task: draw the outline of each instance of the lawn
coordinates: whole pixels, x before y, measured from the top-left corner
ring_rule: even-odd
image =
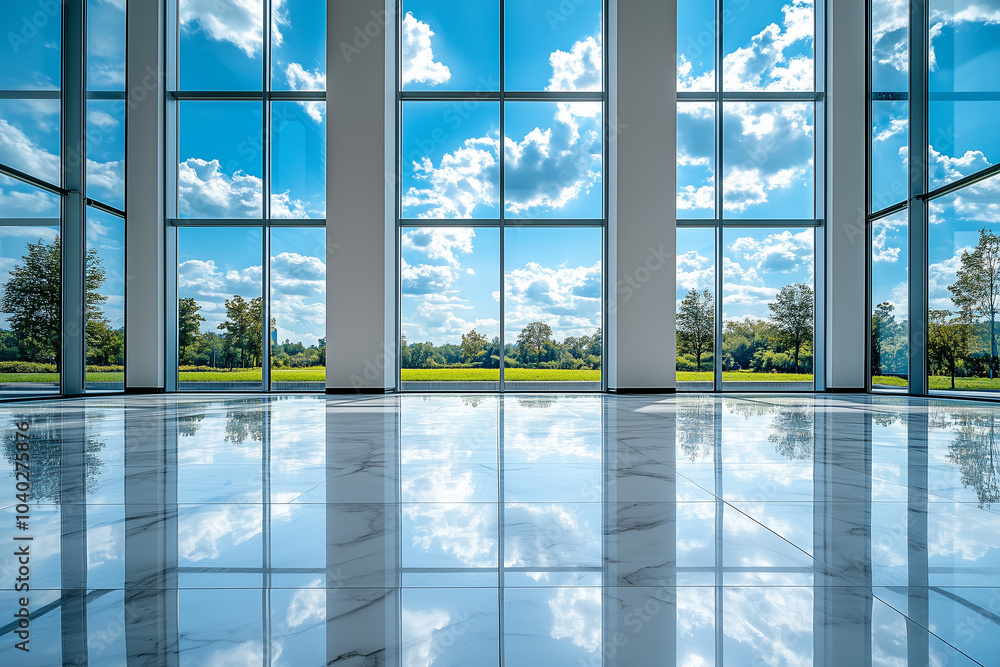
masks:
[[[813,374],[767,373],[757,373],[746,371],[724,371],[722,375],[723,382],[796,382],[813,383]],[[677,372],[677,382],[712,382],[714,378],[713,372]]]
[[[499,381],[499,369],[467,368],[469,369],[402,369],[400,379],[404,382],[449,382]],[[505,381],[534,381],[577,382],[582,381],[601,382],[601,370],[528,369],[518,368],[505,369]]]

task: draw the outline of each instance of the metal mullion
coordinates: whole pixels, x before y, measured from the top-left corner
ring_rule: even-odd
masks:
[[[270,219],[265,221],[265,226],[269,228],[277,227],[281,228],[316,227],[326,227],[326,218],[316,218],[302,219],[290,218],[288,219]]]
[[[271,217],[271,116],[271,102],[269,98],[271,83],[271,33],[272,5],[271,0],[266,0],[263,4],[264,18],[263,23],[262,92],[262,176],[262,277],[262,348],[261,353],[262,375],[262,390],[268,393],[271,389],[270,366],[270,342],[271,338],[270,319],[271,306],[270,271],[270,229],[268,223]],[[269,638],[265,638],[265,646],[269,646]]]
[[[266,93],[266,97],[270,100],[285,101],[326,101],[326,93],[323,91],[294,91],[272,90],[269,88]]]
[[[254,101],[260,101],[264,100],[266,96],[263,91],[186,91],[177,90],[166,92],[167,99],[181,101],[224,101],[231,100]]]
[[[867,216],[869,222],[877,220],[907,210],[908,206],[908,201],[902,201],[890,206],[871,213]]]
[[[398,219],[398,226],[405,228],[444,227],[460,227],[465,228],[469,227],[498,228],[500,225],[499,218],[493,220],[479,219],[429,219],[408,218],[404,219]]]
[[[604,92],[600,91],[514,91],[508,92],[504,91],[504,99],[508,101],[540,101],[563,102],[576,102],[583,101],[604,102]]]
[[[120,218],[125,218],[125,212],[121,209],[113,207],[88,197],[84,199],[85,204],[90,207],[101,211]]]
[[[43,227],[58,227],[60,223],[60,217],[42,218],[28,218],[6,217],[0,217],[0,228],[7,227],[30,227],[34,226]]]
[[[811,219],[726,219],[723,224],[728,228],[734,227],[749,228],[797,227],[802,228],[819,227],[823,226],[823,220],[819,218]],[[693,221],[692,226],[704,226],[704,224],[699,225],[699,221]]]
[[[762,91],[731,91],[721,93],[725,101],[756,102],[817,102],[822,101],[824,97],[824,93],[820,91],[806,92]]]
[[[516,219],[504,220],[504,227],[533,227],[537,228],[552,227],[604,227],[604,220],[600,219],[557,219]]]
[[[977,172],[946,185],[935,189],[922,195],[917,195],[918,199],[928,202],[941,197],[952,194],[964,188],[986,180],[1000,174],[1000,163],[985,168]]]
[[[505,124],[506,92],[506,13],[505,0],[499,0],[499,119],[500,131],[498,155],[499,161],[499,249],[500,253],[499,262],[500,275],[499,288],[499,318],[500,326],[499,339],[500,343],[499,358],[499,394],[503,394],[505,390],[506,344],[505,329],[506,321],[505,286],[506,279],[505,252],[506,239],[505,228],[506,219],[505,204],[505,148],[506,128]],[[501,646],[500,664],[503,664],[503,590],[501,578],[499,592],[500,606],[499,610]],[[502,428],[502,402],[500,427]],[[498,443],[502,445],[502,440]]]
[[[721,391],[722,387],[723,303],[723,273],[724,259],[723,255],[724,179],[723,130],[724,114],[723,99],[724,25],[722,19],[724,12],[724,0],[715,0],[716,49],[714,66],[715,78],[714,104],[715,108],[715,207],[716,222],[715,245],[715,284],[716,288],[715,309],[715,338],[713,366],[714,391]],[[717,658],[721,660],[721,645],[717,649]],[[721,606],[721,598],[717,601]]]
[[[908,227],[909,283],[908,306],[909,332],[908,389],[911,394],[926,395],[929,390],[927,372],[928,360],[926,335],[928,311],[927,291],[928,287],[927,204],[923,197],[927,192],[928,141],[927,112],[927,73],[929,41],[928,28],[928,8],[925,0],[913,0],[910,5],[909,48],[909,78],[910,98],[908,106],[910,128],[908,148],[910,162],[909,177],[909,206]]]
[[[88,100],[125,101],[128,97],[124,91],[85,91],[85,98]]]
[[[262,218],[225,219],[182,218],[181,218],[168,218],[166,222],[168,226],[181,227],[244,227],[256,229],[262,229]]]
[[[50,193],[64,197],[69,194],[69,191],[60,185],[55,185],[15,168],[0,163],[0,176],[5,176],[14,180],[20,181]]]
[[[39,99],[62,100],[62,90],[0,90],[0,99],[12,99],[16,100]]]

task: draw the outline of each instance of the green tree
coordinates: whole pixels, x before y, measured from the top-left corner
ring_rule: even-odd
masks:
[[[957,281],[948,287],[952,294],[952,300],[958,308],[969,316],[987,317],[988,323],[988,337],[990,352],[989,377],[994,378],[997,372],[998,351],[996,325],[997,314],[1000,309],[1000,238],[984,228],[980,230],[979,240],[973,252],[963,251],[961,258],[961,265],[956,274]]]
[[[179,324],[178,337],[179,356],[181,365],[188,365],[190,362],[188,358],[188,348],[194,344],[200,335],[200,324],[206,320],[199,312],[201,307],[194,298],[181,298],[178,302],[178,320]]]
[[[27,244],[27,254],[23,256],[21,262],[12,268],[7,281],[2,287],[3,293],[0,297],[0,311],[8,314],[11,329],[17,338],[21,354],[31,361],[54,362],[61,367],[61,239],[57,235],[52,242],[39,241]],[[106,279],[106,273],[96,249],[89,249],[85,255],[85,276],[84,293],[86,326],[85,335],[88,345],[101,339],[101,335],[107,324],[101,306],[108,298],[99,292]]]
[[[955,439],[948,449],[947,460],[959,466],[962,474],[962,484],[975,490],[980,508],[989,508],[992,504],[1000,502],[1000,439],[1000,423],[997,423],[997,417],[991,410],[977,411],[957,415],[955,434]]]
[[[250,368],[259,366],[263,343],[262,330],[263,306],[261,297],[255,297],[248,301],[240,295],[236,295],[231,299],[227,299],[225,305],[228,319],[217,327],[224,331],[223,338],[225,346],[224,351],[231,367]]]
[[[955,389],[955,379],[959,362],[968,355],[968,343],[970,326],[967,320],[967,316],[950,319],[952,312],[945,310],[937,310],[933,309],[928,311],[928,359],[932,367],[951,377],[951,389]]]
[[[701,293],[692,288],[681,302],[677,315],[676,326],[677,347],[682,354],[691,354],[695,357],[698,371],[701,371],[701,361],[704,354],[712,350],[714,345],[715,325],[714,313],[715,307],[712,293],[706,290]]]
[[[472,363],[476,361],[484,351],[488,342],[487,337],[473,329],[467,334],[462,334],[461,353],[463,358],[466,363]]]
[[[518,336],[517,341],[517,346],[525,362],[537,361],[545,347],[546,342],[551,341],[552,334],[552,330],[550,326],[542,322],[532,322],[525,327]]]
[[[814,298],[813,291],[807,284],[800,283],[782,287],[774,302],[767,304],[770,312],[779,340],[793,352],[794,372],[799,374],[799,362],[801,350],[811,341],[813,331],[814,309]]]

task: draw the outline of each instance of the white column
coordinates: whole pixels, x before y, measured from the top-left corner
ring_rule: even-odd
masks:
[[[866,360],[866,230],[865,219],[866,197],[866,67],[867,63],[866,28],[866,4],[862,2],[831,2],[827,4],[826,114],[827,122],[826,153],[826,215],[827,227],[825,248],[826,282],[825,324],[826,328],[825,388],[863,391],[866,386],[865,370]]]
[[[618,125],[611,130],[613,209],[610,224],[615,237],[610,307],[616,348],[615,365],[608,377],[619,391],[673,390],[676,386],[675,376],[676,186],[676,0],[617,0],[617,34],[611,38],[617,52],[611,52],[612,94]]]
[[[394,282],[389,277],[395,275],[394,210],[386,188],[394,190],[387,160],[393,142],[387,140],[387,123],[393,123],[393,105],[387,102],[390,81],[394,93],[394,77],[386,76],[395,30],[394,3],[387,13],[385,0],[333,0],[328,4],[327,185],[327,392],[378,392],[394,387],[395,369],[394,316]]]
[[[164,171],[164,95],[165,65],[163,55],[165,0],[147,0],[128,4],[127,33],[134,38],[128,39],[126,77],[127,102],[126,161],[126,391],[162,391],[165,386],[165,346],[164,227],[165,222]]]

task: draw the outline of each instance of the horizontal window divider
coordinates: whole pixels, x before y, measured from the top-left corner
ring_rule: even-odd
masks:
[[[884,92],[871,92],[871,101],[908,101],[909,97],[909,93],[904,91],[888,91]]]
[[[270,91],[266,92],[260,91],[168,91],[167,96],[178,101],[312,101],[325,101],[327,96],[326,91]]]
[[[489,219],[437,219],[401,218],[398,222],[400,227],[418,228],[425,227],[499,227],[500,223],[499,219],[487,220]]]
[[[90,198],[85,198],[85,204],[90,207],[118,217],[125,218],[125,211]]]
[[[721,92],[721,101],[768,102],[800,102],[804,101],[819,102],[824,99],[823,91],[807,92],[749,91],[745,92]],[[678,91],[676,95],[678,101],[714,101],[720,98],[720,93],[711,91]]]
[[[87,91],[86,96],[86,100],[108,100],[113,101],[118,100],[123,101],[127,99],[126,91]]]
[[[728,227],[766,228],[783,227],[795,227],[799,228],[812,227],[823,227],[824,219],[677,219],[677,227],[715,227],[719,226]]]
[[[184,218],[180,219],[170,218],[166,221],[168,226],[177,227],[243,227],[250,228],[273,227],[326,227],[326,219],[272,219],[268,220],[256,219],[204,219]]]
[[[980,91],[976,92],[941,92],[935,93],[931,91],[928,95],[928,100],[932,102],[937,101],[1000,101],[1000,91]]]
[[[62,94],[60,90],[0,90],[0,99],[50,99],[61,100]]]
[[[926,201],[930,201],[956,192],[967,187],[988,179],[1000,173],[1000,163],[998,163],[946,185],[931,191],[923,195],[916,196],[915,199]]]
[[[398,99],[403,102],[412,101],[498,101],[502,99],[506,101],[543,101],[560,102],[583,101],[604,102],[606,93],[601,92],[576,91],[558,92],[554,91],[524,92],[516,92],[506,91],[502,94],[498,91],[403,91],[398,94]]]
[[[890,206],[882,208],[877,211],[870,213],[868,217],[869,221],[876,221],[882,218],[890,216],[899,212],[907,210],[908,206],[908,202],[904,200]]]
[[[48,192],[62,196],[68,195],[69,191],[59,186],[52,184],[14,168],[0,163],[0,174],[23,182]]]
[[[576,227],[601,227],[605,226],[605,219],[599,218],[597,219],[508,219],[504,220],[504,226],[509,227],[561,227],[565,226]]]
[[[327,95],[326,91],[271,91],[267,94],[272,101],[326,101]]]
[[[236,100],[263,101],[266,95],[261,91],[168,91],[167,96],[172,99],[179,101],[195,100],[196,101],[215,101]]]
[[[35,226],[42,227],[60,227],[60,217],[48,218],[22,218],[0,217],[0,227],[31,227]]]

